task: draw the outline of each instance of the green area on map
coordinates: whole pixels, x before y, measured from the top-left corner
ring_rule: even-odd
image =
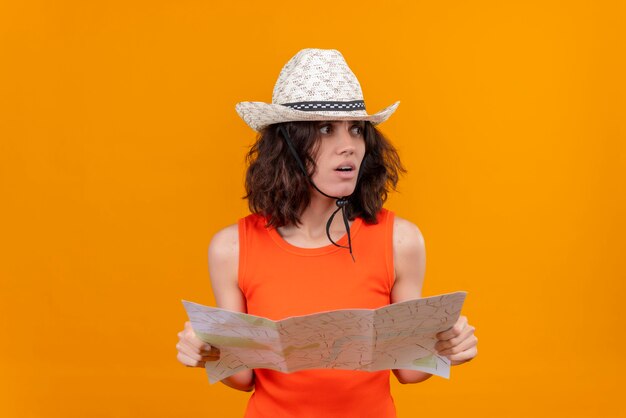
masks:
[[[412,365],[420,367],[424,367],[435,368],[437,363],[435,358],[433,354],[431,354],[427,356],[422,358],[413,360]]]

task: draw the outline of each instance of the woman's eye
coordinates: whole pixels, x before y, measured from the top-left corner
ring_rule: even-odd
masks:
[[[356,135],[362,135],[363,133],[363,128],[360,126],[356,125],[352,127],[352,132]]]
[[[331,129],[330,125],[324,125],[320,127],[320,132],[323,134],[329,134],[331,130]]]

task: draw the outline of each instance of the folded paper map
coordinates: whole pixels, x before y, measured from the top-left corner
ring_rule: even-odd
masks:
[[[435,334],[450,328],[457,322],[467,292],[456,292],[392,304],[376,309],[347,309],[323,312],[274,321],[261,317],[205,306],[187,301],[183,302],[193,328],[199,339],[220,349],[220,360],[206,362],[205,366],[210,382],[214,383],[245,369],[265,368],[287,373],[308,369],[339,369],[369,371],[396,369],[418,370],[449,378],[450,361],[445,357],[437,355],[434,345],[437,341]]]

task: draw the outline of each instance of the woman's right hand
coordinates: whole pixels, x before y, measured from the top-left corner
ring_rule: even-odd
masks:
[[[219,349],[208,344],[199,339],[193,330],[191,324],[188,320],[185,324],[184,328],[185,329],[178,333],[179,341],[176,346],[178,352],[177,359],[186,366],[191,367],[204,367],[206,361],[214,361],[219,359],[220,355]]]

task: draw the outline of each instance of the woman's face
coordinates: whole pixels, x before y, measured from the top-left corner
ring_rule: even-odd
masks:
[[[364,122],[360,121],[330,121],[328,122],[320,122],[318,126],[320,138],[315,153],[316,170],[312,176],[312,180],[320,190],[329,195],[339,197],[350,195],[355,190],[360,165],[365,153]]]

